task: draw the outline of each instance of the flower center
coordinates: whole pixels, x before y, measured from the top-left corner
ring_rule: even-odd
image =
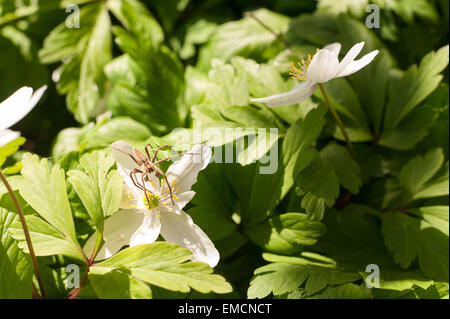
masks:
[[[309,54],[306,60],[302,58],[302,60],[297,62],[298,66],[297,68],[293,62],[291,62],[291,67],[289,73],[291,77],[291,78],[296,79],[303,81],[307,81],[307,71],[309,66],[311,62],[314,57],[314,55]],[[316,52],[320,50],[318,49],[317,48]]]
[[[150,210],[155,208],[159,206],[160,201],[160,197],[158,194],[152,193],[147,193],[147,196],[144,195],[143,198],[144,205],[147,207],[147,210]]]

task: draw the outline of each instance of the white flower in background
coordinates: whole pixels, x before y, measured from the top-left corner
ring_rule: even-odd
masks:
[[[212,154],[211,149],[205,145],[196,145],[178,161],[172,164],[167,171],[166,175],[171,186],[173,194],[173,203],[166,182],[159,181],[155,174],[151,174],[150,179],[146,184],[148,199],[143,190],[135,186],[130,177],[130,172],[139,167],[126,153],[134,154],[132,146],[122,141],[117,141],[111,145],[118,169],[124,179],[123,201],[120,210],[104,221],[104,245],[97,255],[96,260],[109,258],[125,245],[132,247],[141,244],[146,244],[154,242],[160,234],[167,242],[174,243],[189,249],[193,254],[192,260],[204,262],[212,267],[216,266],[219,260],[219,253],[210,239],[193,221],[182,209],[194,196],[195,192],[191,191],[192,185],[196,183],[198,173],[208,165]],[[93,251],[96,239],[96,233],[87,240],[84,250],[89,254]]]
[[[23,87],[15,92],[15,93],[2,102],[0,104],[0,147],[4,146],[20,136],[20,132],[13,131],[8,129],[19,121],[30,112],[39,101],[47,87],[43,86],[33,93],[33,89],[29,87]]]
[[[313,94],[317,84],[325,83],[335,78],[348,76],[358,71],[370,63],[380,51],[376,50],[371,52],[359,59],[355,60],[364,46],[364,42],[359,42],[351,48],[343,59],[339,62],[338,56],[341,49],[341,43],[332,43],[317,51],[313,58],[309,55],[306,61],[299,62],[300,68],[295,67],[293,64],[290,72],[291,76],[299,80],[305,81],[288,92],[274,95],[269,97],[253,99],[250,101],[265,103],[270,107],[284,105],[289,105],[299,103]]]

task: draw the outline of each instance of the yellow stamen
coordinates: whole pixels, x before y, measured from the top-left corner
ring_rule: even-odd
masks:
[[[308,68],[311,62],[314,57],[309,54],[307,59],[306,61],[303,59],[297,63],[299,67],[296,67],[294,63],[292,61],[291,63],[291,67],[289,73],[293,79],[297,79],[302,81],[306,81],[307,79],[307,74]],[[317,52],[320,50],[318,49],[315,51]]]
[[[147,208],[147,210],[150,210],[155,208],[159,206],[160,200],[160,196],[157,194],[153,193],[150,193],[146,195],[148,195],[148,201],[146,196],[144,194],[143,199],[144,204]]]

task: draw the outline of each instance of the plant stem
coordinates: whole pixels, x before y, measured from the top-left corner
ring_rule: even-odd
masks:
[[[26,223],[25,216],[19,202],[6,178],[0,170],[0,178],[3,183],[6,187],[12,199],[15,206],[21,222],[27,244],[29,252],[33,265],[35,274],[39,285],[41,295],[44,299],[46,297],[43,282],[41,277],[37,260],[32,243],[27,224]]]
[[[276,32],[271,28],[254,15],[252,12],[247,12],[246,15],[252,18],[264,28],[271,33],[281,42],[288,48],[290,48],[290,46],[288,42],[278,33]]]
[[[355,159],[355,154],[353,146],[351,142],[343,124],[340,118],[332,104],[322,85],[322,84],[319,83],[318,85],[331,112],[337,123],[343,134],[346,141],[351,154]]]

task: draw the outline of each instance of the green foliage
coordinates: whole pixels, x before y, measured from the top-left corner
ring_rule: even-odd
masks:
[[[101,233],[103,229],[103,223],[104,217],[111,215],[118,210],[121,201],[123,178],[117,171],[108,172],[114,164],[114,158],[102,152],[95,151],[85,155],[80,158],[80,164],[86,172],[78,170],[72,170],[67,173],[69,177],[68,181],[72,184],[74,188],[84,205],[89,215],[94,222],[98,231]]]
[[[274,0],[257,1],[131,0],[65,0],[15,1],[0,1],[0,73],[8,75],[0,84],[0,102],[21,86],[49,86],[40,104],[12,129],[22,132],[22,137],[0,148],[0,165],[24,213],[48,298],[66,298],[70,292],[79,298],[125,299],[175,298],[221,298],[345,299],[368,298],[448,299],[449,263],[449,177],[448,2],[443,0],[300,1]],[[104,244],[105,222],[121,208],[124,178],[117,169],[110,145],[123,139],[142,151],[147,146],[172,145],[176,151],[189,151],[193,144],[207,143],[212,148],[214,161],[201,171],[192,189],[196,194],[183,209],[211,240],[221,255],[215,271],[205,263],[191,261],[192,252],[159,238],[155,243],[124,247],[109,258],[98,261],[81,250],[89,237],[96,233],[96,253]],[[341,119],[355,151],[351,153],[320,89],[298,104],[274,107],[250,100],[289,91],[300,83],[289,77],[289,67],[333,41],[342,44],[339,61],[355,43],[366,42],[360,56],[374,50],[380,50],[374,61],[353,75],[323,83],[323,87]],[[23,228],[13,201],[4,184],[0,183],[0,298],[31,298],[36,281]],[[81,290],[70,290],[65,266],[76,263],[80,268]],[[382,27],[369,29],[366,24],[368,3],[378,5]],[[80,6],[80,27],[72,27],[78,17],[64,10],[70,3]],[[371,266],[379,267],[379,282],[368,288],[372,275]],[[169,151],[160,151],[158,160],[174,154]],[[165,172],[170,160],[159,166]]]
[[[18,220],[18,216],[12,212],[8,212],[6,209],[0,208],[0,269],[2,274],[0,277],[0,299],[31,298],[32,276],[33,271],[31,266],[31,262],[28,256],[20,249],[17,241],[12,236],[10,228],[11,224]]]
[[[67,197],[65,179],[65,172],[57,165],[53,166],[49,171],[48,162],[45,158],[41,160],[35,155],[25,154],[22,161],[24,166],[21,173],[24,178],[20,182],[18,186],[20,193],[25,200],[39,215],[42,219],[36,216],[26,216],[27,224],[30,224],[30,234],[32,241],[37,243],[35,244],[36,255],[43,256],[47,256],[55,254],[63,254],[80,260],[84,260],[84,256],[81,252],[81,248],[78,242],[69,202]],[[27,252],[28,249],[23,231],[18,220],[13,226],[13,237],[20,241],[19,246]]]
[[[7,158],[16,152],[19,148],[19,147],[25,143],[26,139],[22,137],[20,137],[4,146],[0,147],[0,167],[6,162]]]
[[[67,94],[67,105],[69,109],[81,123],[87,123],[92,116],[102,111],[97,109],[104,90],[102,79],[104,77],[103,67],[111,58],[111,44],[110,26],[111,22],[106,7],[104,3],[95,3],[84,6],[80,11],[79,21],[83,21],[78,29],[75,25],[69,28],[65,22],[61,24],[50,33],[44,42],[44,46],[38,55],[43,63],[52,63],[63,61],[64,63],[57,71],[58,90],[62,94]]]
[[[153,244],[141,245],[124,250],[107,260],[102,262],[91,268],[90,276],[96,277],[92,283],[94,286],[94,290],[105,288],[103,282],[108,281],[112,278],[126,287],[130,285],[129,278],[127,281],[123,276],[133,277],[136,278],[131,284],[131,289],[130,294],[151,294],[150,290],[142,291],[143,288],[136,279],[138,279],[163,288],[175,291],[185,292],[189,292],[192,288],[202,293],[208,293],[212,291],[219,293],[226,293],[231,291],[231,287],[222,276],[211,274],[212,270],[205,263],[191,262],[185,262],[191,258],[190,251],[168,243],[155,243]],[[126,290],[126,288],[117,290]]]

